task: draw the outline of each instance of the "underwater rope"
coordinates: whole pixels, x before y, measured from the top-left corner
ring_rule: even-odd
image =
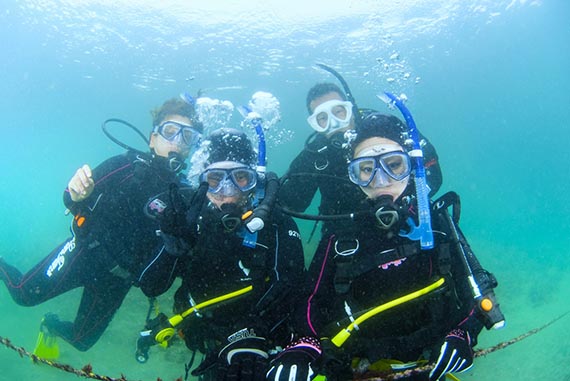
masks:
[[[477,350],[474,351],[474,358],[478,358],[505,348],[523,340],[543,330],[569,314],[569,310],[540,327],[531,330],[519,336],[491,347]],[[434,367],[434,364],[428,364],[413,369],[409,369],[404,371],[391,373],[387,374],[383,374],[379,377],[355,378],[355,380],[364,381],[383,381],[396,380],[431,371]]]
[[[55,368],[70,373],[72,373],[80,377],[105,381],[128,381],[123,374],[120,378],[114,378],[94,373],[90,364],[85,365],[81,369],[77,369],[69,365],[45,359],[27,351],[25,348],[16,346],[12,343],[10,339],[0,336],[0,343],[13,350],[18,353],[22,357],[28,357],[35,363],[41,363]]]
[[[39,357],[32,353],[28,352],[25,348],[16,346],[12,343],[10,339],[0,336],[0,343],[18,353],[22,357],[28,357],[35,363],[41,363],[69,373],[72,373],[80,377],[105,381],[130,381],[123,375],[119,378],[114,378],[94,373],[90,364],[85,365],[80,369],[73,368],[72,366],[49,360]],[[474,351],[474,358],[485,356],[490,353],[500,350],[525,339],[543,330],[569,314],[570,311],[568,311],[540,327],[531,330],[517,337],[488,348],[481,349]],[[416,368],[389,374],[384,374],[380,377],[358,378],[354,378],[362,381],[380,381],[397,380],[417,374],[431,371],[434,366],[430,364]],[[181,376],[175,381],[182,381]],[[161,377],[156,380],[161,381]]]

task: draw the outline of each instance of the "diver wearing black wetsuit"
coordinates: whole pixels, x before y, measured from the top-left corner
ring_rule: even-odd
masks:
[[[447,207],[453,205],[454,213],[459,211],[458,199],[449,194],[434,202],[431,214],[431,225],[435,241],[433,248],[422,250],[418,238],[413,233],[419,224],[411,162],[407,150],[406,127],[395,116],[372,114],[363,120],[352,146],[354,158],[348,166],[351,180],[361,188],[354,191],[367,194],[366,208],[355,211],[355,220],[341,220],[348,226],[324,236],[310,265],[305,297],[296,313],[300,337],[275,359],[268,380],[306,379],[312,372],[325,374],[328,380],[342,380],[373,377],[399,370],[414,369],[429,362],[436,365],[431,373],[424,371],[412,372],[409,380],[440,380],[448,373],[467,370],[473,363],[472,349],[484,324],[487,328],[503,326],[504,320],[495,302],[492,290],[497,284],[493,276],[482,269],[458,227],[446,211]],[[480,305],[476,298],[469,276],[474,277],[480,292],[489,299]]]
[[[139,158],[132,152],[109,159],[94,169],[95,191],[86,200],[76,203],[72,202],[67,189],[64,195],[64,203],[75,216],[72,229],[73,234],[26,274],[5,263],[0,264],[0,274],[14,300],[20,305],[29,306],[37,305],[77,287],[85,287],[75,322],[60,321],[49,314],[45,323],[50,332],[62,337],[79,350],[88,350],[101,336],[133,284],[141,287],[147,296],[155,296],[167,290],[171,263],[166,265],[163,279],[145,279],[145,269],[163,256],[162,240],[154,234],[158,227],[157,222],[144,215],[144,206],[149,198],[165,190],[171,182],[178,182],[177,175],[155,160],[150,163]]]
[[[181,332],[189,349],[205,353],[205,359],[192,374],[202,375],[203,379],[230,380],[265,380],[269,348],[288,342],[292,331],[290,317],[293,303],[303,279],[304,259],[298,228],[292,218],[274,209],[265,217],[263,229],[252,232],[242,223],[250,210],[255,210],[256,199],[262,207],[270,197],[269,182],[277,188],[279,179],[273,174],[267,174],[263,183],[254,169],[255,154],[245,134],[232,128],[214,131],[207,142],[208,152],[208,165],[201,175],[202,186],[207,192],[198,212],[187,212],[183,224],[170,224],[168,229],[162,216],[161,228],[166,240],[167,251],[178,256],[183,281],[175,296],[175,312],[181,313],[193,306],[199,306],[214,300],[218,301],[189,315],[181,325]],[[261,189],[265,195],[259,200]],[[194,210],[189,204],[185,209]],[[231,296],[236,291],[239,295]]]
[[[275,212],[262,230],[258,234],[254,249],[245,245],[242,227],[237,231],[227,231],[220,222],[220,214],[213,210],[210,204],[202,214],[204,222],[200,227],[201,233],[196,241],[190,256],[184,259],[183,284],[177,291],[175,297],[177,313],[190,308],[189,300],[197,304],[242,289],[251,285],[253,289],[244,295],[228,300],[205,310],[185,323],[182,332],[189,349],[199,351],[206,354],[207,360],[199,369],[207,368],[213,362],[218,362],[218,354],[223,347],[229,344],[228,337],[240,330],[245,329],[266,340],[259,349],[267,350],[277,344],[287,343],[292,331],[289,319],[293,299],[301,284],[304,264],[303,253],[297,226],[291,218]]]
[[[434,218],[431,225],[436,233],[435,249],[421,251],[418,243],[396,234],[400,227],[406,228],[405,223],[388,232],[380,228],[372,219],[357,222],[351,236],[345,234],[341,240],[333,234],[321,242],[309,269],[310,300],[301,313],[311,335],[321,338],[332,338],[349,325],[353,319],[374,308],[435,284],[440,278],[445,280],[444,284],[427,293],[379,314],[360,324],[344,344],[339,348],[329,342],[325,350],[333,361],[327,362],[321,371],[327,375],[327,379],[337,380],[352,379],[354,371],[352,367],[354,358],[361,358],[361,364],[354,366],[363,373],[375,368],[368,366],[382,360],[396,360],[416,366],[414,362],[421,359],[435,361],[444,337],[457,327],[469,333],[471,347],[476,345],[478,335],[483,325],[476,316],[476,309],[458,248],[452,241],[450,229],[442,218]],[[413,215],[400,211],[402,221]],[[426,374],[417,378],[428,380]]]
[[[279,204],[295,212],[304,212],[310,205],[318,190],[320,194],[319,215],[331,215],[335,216],[353,212],[366,198],[348,178],[347,165],[349,153],[343,133],[355,127],[355,119],[354,115],[335,125],[336,118],[332,114],[335,108],[333,103],[333,110],[325,110],[320,113],[324,115],[328,111],[328,128],[313,133],[302,150],[291,163],[279,192]],[[307,94],[307,107],[312,115],[318,107],[332,101],[346,101],[346,96],[339,87],[331,83],[318,83]],[[435,148],[422,134],[421,139],[425,142],[424,151],[424,163],[428,184],[431,188],[430,196],[435,194],[439,189],[442,183],[442,174]],[[346,225],[345,221],[330,219],[323,222],[322,232],[323,236],[339,229]],[[372,110],[362,109],[358,111],[358,118],[364,118]],[[349,113],[343,115],[352,115],[349,109]]]
[[[100,338],[124,299],[132,285],[139,286],[148,297],[156,296],[166,291],[174,279],[175,258],[165,254],[162,241],[157,235],[158,223],[145,215],[145,207],[149,199],[166,190],[171,183],[180,183],[181,178],[172,167],[173,161],[166,157],[166,152],[175,152],[180,149],[182,159],[188,154],[190,137],[199,133],[191,124],[194,113],[192,106],[178,100],[169,100],[156,113],[155,124],[150,143],[153,155],[131,151],[108,159],[94,169],[88,171],[91,191],[85,198],[77,202],[72,201],[71,186],[64,191],[64,203],[73,215],[72,235],[33,268],[24,274],[4,261],[0,261],[0,277],[4,282],[15,302],[24,306],[35,306],[75,288],[83,287],[82,297],[74,322],[62,321],[54,314],[47,314],[41,325],[52,335],[60,336],[80,351],[87,351]]]

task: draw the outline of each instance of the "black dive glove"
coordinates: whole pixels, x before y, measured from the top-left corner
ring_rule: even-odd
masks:
[[[448,373],[459,373],[467,370],[473,366],[473,351],[471,345],[471,339],[468,331],[458,328],[453,330],[446,336],[434,368],[430,373],[430,381],[436,381],[441,379]]]
[[[253,330],[244,329],[235,333],[227,339],[231,342],[221,350],[218,357],[219,365],[217,375],[217,381],[265,381],[268,364],[268,354],[266,350],[266,339],[256,336]]]
[[[320,357],[322,352],[321,345],[318,339],[311,337],[302,337],[285,348],[271,363],[271,367],[267,374],[267,381],[311,381],[316,375],[313,366],[316,360]]]

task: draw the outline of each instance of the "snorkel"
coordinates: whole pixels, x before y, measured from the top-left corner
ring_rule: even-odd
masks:
[[[111,118],[104,121],[101,127],[105,135],[116,144],[128,151],[135,152],[140,160],[144,162],[149,163],[154,160],[147,158],[148,153],[132,147],[116,138],[109,130],[109,124],[114,123],[123,125],[131,129],[144,140],[147,146],[149,145],[149,139],[135,126],[124,120],[116,118]],[[159,158],[164,161],[166,167],[172,172],[177,173],[185,168],[184,158],[178,152],[170,152],[167,158]],[[157,160],[158,156],[153,159]]]
[[[341,84],[346,96],[347,100],[352,103],[352,113],[355,119],[355,126],[359,126],[361,119],[358,106],[357,105],[354,97],[347,83],[341,75],[337,71],[325,64],[321,63],[316,63],[316,66],[328,72],[337,78],[337,79]]]
[[[429,200],[428,196],[429,192],[423,160],[423,152],[420,143],[419,134],[413,118],[410,112],[404,104],[402,99],[388,92],[387,91],[377,97],[389,105],[395,105],[404,117],[407,125],[409,134],[412,141],[412,150],[407,153],[413,160],[415,172],[415,185],[419,217],[419,226],[411,225],[412,230],[407,234],[402,234],[410,239],[415,240],[419,239],[423,251],[434,247],[434,243],[433,232],[431,226],[431,220]]]
[[[185,102],[189,104],[189,105],[196,106],[196,101],[189,93],[185,92],[184,92],[180,94],[180,98]]]
[[[262,120],[260,116],[253,118],[251,122],[253,127],[255,130],[258,137],[258,155],[257,172],[264,176],[266,172],[266,145],[265,138],[262,125]]]
[[[256,169],[260,176],[264,177],[266,170],[266,144],[265,137],[263,129],[263,120],[260,114],[254,111],[248,106],[238,106],[238,110],[244,118],[245,120],[249,122],[251,126],[254,130],[257,136],[258,140],[258,159]]]
[[[103,122],[101,127],[104,134],[112,141],[116,144],[125,149],[130,151],[134,151],[138,153],[143,153],[143,151],[134,148],[125,143],[122,142],[111,134],[108,128],[108,124],[113,123],[118,123],[123,125],[133,130],[138,135],[143,139],[147,146],[149,145],[149,140],[138,128],[124,120],[116,118],[110,118]]]
[[[268,218],[276,198],[276,194],[278,189],[278,181],[277,176],[273,173],[266,174],[266,146],[265,135],[263,129],[263,120],[260,114],[254,111],[248,106],[244,105],[237,108],[239,112],[254,130],[258,139],[258,156],[256,170],[260,178],[260,184],[256,188],[254,204],[254,209],[248,211],[242,215],[242,220],[244,221],[250,237],[248,241],[255,243],[256,237],[252,236],[264,227],[265,223],[264,220]],[[246,243],[247,234],[244,238],[244,245]]]

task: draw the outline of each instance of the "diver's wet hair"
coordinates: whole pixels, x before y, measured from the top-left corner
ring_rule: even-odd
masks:
[[[171,98],[163,103],[163,105],[151,111],[152,116],[153,120],[153,127],[158,125],[165,120],[168,116],[173,115],[179,115],[187,118],[192,121],[192,126],[198,130],[199,132],[203,132],[203,125],[199,121],[195,109],[193,105],[178,98]]]
[[[257,158],[251,142],[245,133],[239,130],[231,128],[222,128],[214,131],[208,138],[209,144],[207,150],[208,154],[207,165],[214,163],[224,161],[231,161],[241,163],[248,166],[254,166]]]
[[[312,109],[311,111],[310,103],[314,100],[325,95],[333,92],[338,93],[341,97],[343,101],[347,101],[346,94],[340,88],[340,87],[333,83],[326,82],[324,83],[318,83],[313,86],[308,92],[306,99],[306,106],[310,116],[312,113]]]
[[[365,140],[374,137],[379,137],[388,139],[396,142],[402,146],[405,150],[407,144],[408,134],[407,126],[397,117],[393,115],[382,114],[377,112],[373,112],[366,116],[359,125],[356,130],[356,137],[351,143],[351,151],[353,152],[358,145]]]

